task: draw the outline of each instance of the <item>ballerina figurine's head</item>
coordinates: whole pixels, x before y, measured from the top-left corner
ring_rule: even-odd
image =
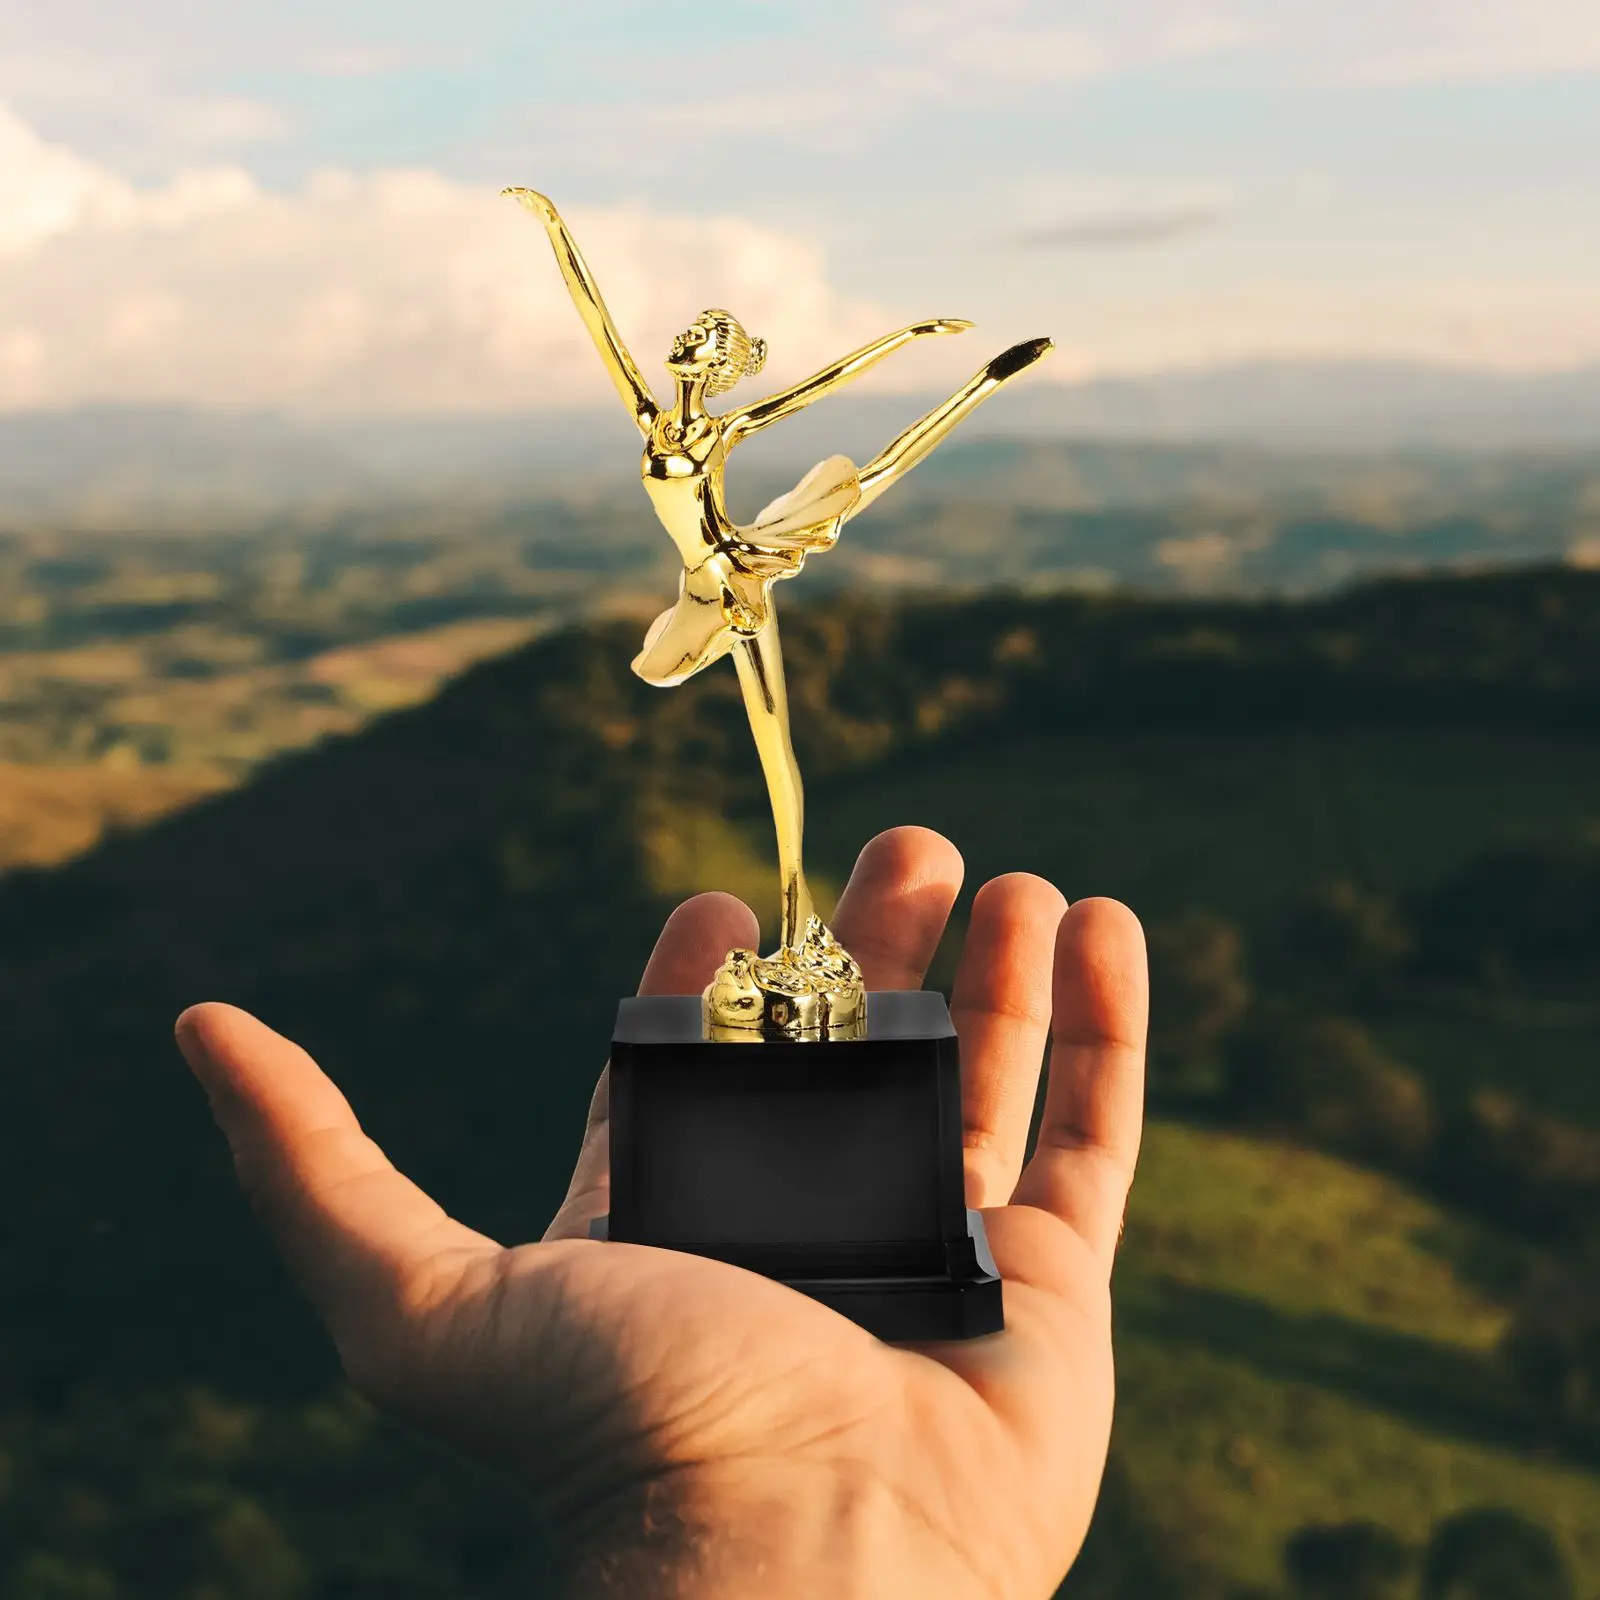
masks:
[[[755,375],[764,364],[767,350],[766,340],[752,337],[730,312],[712,308],[699,313],[690,326],[674,338],[666,364],[673,376],[683,382],[705,381],[705,394],[711,398],[730,390],[741,378]]]

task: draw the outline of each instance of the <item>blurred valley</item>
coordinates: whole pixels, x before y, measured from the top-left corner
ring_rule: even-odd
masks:
[[[1155,970],[1150,1132],[1119,1270],[1120,1409],[1108,1488],[1069,1600],[1434,1600],[1436,1594],[1586,1600],[1600,1581],[1600,1310],[1593,1293],[1600,1228],[1600,574],[1553,565],[1471,576],[1390,579],[1315,599],[853,593],[787,611],[786,637],[819,889],[837,889],[864,837],[907,820],[944,829],[966,853],[970,883],[1016,867],[1048,874],[1070,894],[1119,894],[1147,920]],[[234,785],[54,868],[15,866],[0,882],[0,993],[8,1069],[0,1081],[0,1200],[27,1223],[0,1238],[0,1280],[19,1287],[0,1333],[0,1594],[11,1596],[498,1599],[549,1592],[549,1559],[503,1489],[382,1423],[340,1388],[335,1362],[236,1198],[228,1161],[169,1043],[172,1016],[201,995],[249,1006],[318,1054],[401,1165],[469,1222],[501,1238],[534,1237],[559,1195],[613,1014],[674,900],[716,885],[773,913],[769,817],[730,672],[661,696],[627,673],[637,618],[558,627],[355,729],[215,778]],[[373,611],[354,608],[299,660],[381,648]],[[1418,1587],[1440,1570],[1488,1582],[1509,1563],[1541,1588]],[[109,772],[167,782],[182,763],[128,761]],[[265,647],[272,630],[242,605],[231,636]],[[930,980],[949,984],[965,901]]]
[[[1425,372],[1182,377],[1060,393],[934,457],[781,596],[819,890],[836,891],[865,837],[902,821],[941,828],[964,850],[970,883],[1016,868],[1129,901],[1148,923],[1155,976],[1150,1132],[1119,1271],[1120,1410],[1109,1482],[1070,1600],[1582,1600],[1600,1589],[1600,553],[1600,447],[1586,378],[1480,381],[1442,410]],[[208,413],[89,411],[0,419],[0,1175],[0,1281],[16,1287],[0,1332],[0,1600],[501,1600],[549,1592],[548,1558],[503,1491],[384,1424],[353,1398],[236,1197],[227,1161],[169,1043],[175,1012],[208,995],[251,1007],[319,1054],[399,1163],[472,1223],[505,1238],[537,1235],[560,1192],[611,1021],[670,905],[718,886],[772,914],[771,825],[731,672],[662,696],[627,673],[644,622],[673,595],[676,561],[631,481],[627,424],[611,419],[304,426]],[[906,396],[842,407],[788,456],[749,448],[731,476],[743,517],[832,447],[866,455],[916,411]],[[929,981],[949,983],[966,901]]]
[[[270,756],[357,728],[374,715],[428,698],[446,678],[555,624],[618,614],[645,620],[673,594],[675,558],[623,468],[580,470],[582,449],[538,491],[445,439],[404,472],[319,475],[308,435],[180,414],[87,413],[0,421],[0,760],[31,771],[0,788],[0,863],[61,860],[113,827],[238,780]],[[1376,453],[1268,449],[1232,443],[981,437],[938,454],[806,572],[805,595],[978,592],[998,586],[1025,593],[1134,591],[1152,596],[1308,595],[1381,574],[1494,568],[1531,561],[1600,564],[1600,452],[1459,454],[1395,447]],[[735,474],[736,515],[751,515],[800,470],[757,444]],[[57,456],[83,465],[45,493]],[[158,492],[169,481],[193,497],[181,506]],[[479,448],[512,442],[507,424]],[[454,476],[427,477],[447,457]]]

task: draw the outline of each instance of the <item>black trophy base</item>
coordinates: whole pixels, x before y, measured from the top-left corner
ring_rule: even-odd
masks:
[[[611,1214],[595,1222],[595,1237],[687,1251],[759,1272],[824,1303],[886,1341],[967,1339],[1003,1328],[1002,1290],[978,1214],[964,1205],[959,1066],[955,1034],[942,996],[929,992],[882,992],[869,996],[865,1038],[735,1043],[703,1038],[700,997],[640,997],[622,1001],[611,1054]]]

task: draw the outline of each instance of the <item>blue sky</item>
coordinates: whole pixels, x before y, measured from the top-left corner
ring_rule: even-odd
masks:
[[[1057,378],[1264,358],[1392,356],[1512,368],[1551,368],[1600,361],[1600,6],[1593,0],[1412,0],[1064,3],[596,3],[130,0],[0,0],[0,406],[99,397],[358,406],[366,383],[397,405],[537,404],[539,386],[512,373],[540,366],[596,397],[546,295],[549,264],[488,210],[504,182],[537,184],[570,211],[649,339],[695,308],[691,260],[715,292],[739,290],[777,321],[797,362],[885,316],[970,315],[1000,339],[1048,330],[1061,341]],[[222,319],[229,310],[257,319],[249,347],[298,351],[294,361],[229,367]],[[494,336],[462,297],[502,271],[531,285],[498,293]],[[715,225],[718,246],[682,246],[682,230]],[[65,222],[39,197],[72,191]],[[789,298],[751,274],[789,274]]]

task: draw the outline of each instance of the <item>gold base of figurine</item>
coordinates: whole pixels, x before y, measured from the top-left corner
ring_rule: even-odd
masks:
[[[818,918],[810,917],[798,948],[782,948],[769,958],[745,949],[732,950],[703,995],[706,1033],[710,1039],[744,1041],[756,1038],[831,1039],[860,1037],[866,1029],[866,992],[860,967]]]

